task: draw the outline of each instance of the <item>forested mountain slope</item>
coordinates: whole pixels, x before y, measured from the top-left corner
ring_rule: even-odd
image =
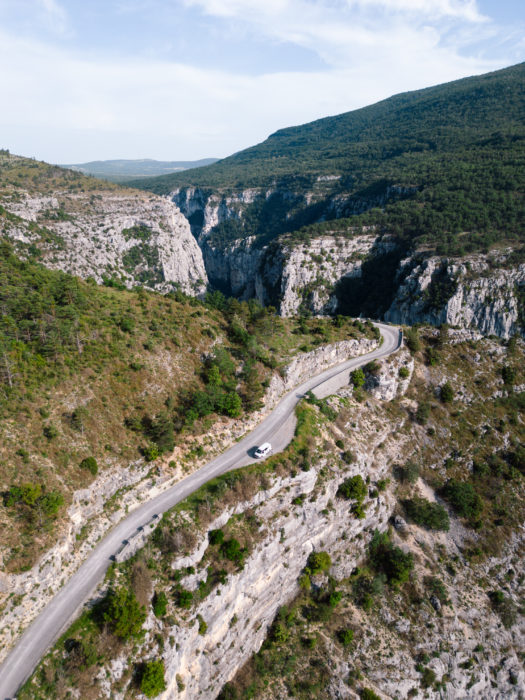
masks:
[[[500,71],[397,96],[363,109],[277,132],[265,142],[201,170],[138,184],[169,195],[187,218],[203,252],[209,282],[228,293],[277,305],[281,313],[355,313],[404,322],[447,323],[478,328],[483,332],[507,336],[522,331],[524,314],[525,146],[525,63]]]
[[[525,63],[485,75],[461,80],[395,96],[370,106],[333,117],[324,118],[308,124],[282,129],[260,144],[242,151],[207,167],[162,177],[149,182],[150,190],[165,194],[180,186],[219,187],[252,187],[267,186],[285,176],[350,175],[352,184],[365,187],[374,175],[397,177],[401,169],[408,178],[412,166],[441,151],[460,154],[465,149],[465,156],[473,146],[483,145],[480,138],[494,136],[492,146],[503,145],[503,136],[523,137],[524,122],[523,107],[525,96]]]
[[[280,203],[285,212],[269,212],[268,199],[247,211],[243,222],[231,230],[216,231],[217,236],[237,237],[252,234],[270,237],[324,216],[330,218],[359,211],[394,200],[392,206],[365,218],[410,241],[425,242],[433,246],[465,230],[475,239],[482,234],[485,243],[500,237],[511,238],[523,230],[523,190],[525,154],[525,63],[507,69],[392,97],[369,107],[277,132],[262,143],[205,168],[135,184],[163,194],[188,186],[214,191],[254,188],[287,189],[296,193],[316,192],[317,207],[312,207],[312,196],[305,202]],[[336,213],[325,199],[337,195],[345,200]]]

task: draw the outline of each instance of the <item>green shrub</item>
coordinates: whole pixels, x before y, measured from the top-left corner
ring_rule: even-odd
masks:
[[[440,359],[440,355],[435,347],[429,347],[426,352],[426,356],[427,364],[431,366],[435,366],[435,365],[439,364]]]
[[[161,591],[160,593],[155,592],[152,603],[153,610],[154,614],[157,618],[161,618],[166,615],[168,599],[165,593]]]
[[[325,572],[329,570],[331,566],[331,559],[329,554],[323,550],[319,552],[312,552],[309,556],[307,562],[307,567],[312,575]]]
[[[347,450],[342,453],[342,458],[345,463],[350,464],[354,462],[356,458],[353,452],[349,450]]]
[[[239,696],[236,687],[231,682],[227,682],[223,687],[217,699],[218,700],[238,700]]]
[[[328,602],[329,606],[333,608],[334,608],[338,605],[342,598],[342,593],[339,591],[332,591],[329,595]]]
[[[193,601],[193,592],[188,590],[181,588],[177,591],[176,599],[177,605],[184,609],[190,609]]]
[[[356,475],[345,480],[339,487],[336,494],[348,500],[352,499],[358,501],[358,503],[362,503],[367,493],[367,487],[361,475]]]
[[[428,590],[429,595],[435,595],[444,606],[450,603],[447,592],[447,590],[443,582],[438,577],[427,576],[424,580],[425,585]]]
[[[343,646],[350,646],[354,639],[354,630],[347,628],[345,629],[338,630],[337,637]]]
[[[454,391],[450,383],[451,382],[447,382],[441,386],[440,396],[442,403],[451,403],[454,398]]]
[[[71,416],[71,425],[76,431],[82,432],[84,428],[84,422],[88,414],[86,407],[80,406],[75,408]]]
[[[8,491],[3,494],[3,499],[5,507],[18,507],[21,514],[32,522],[36,522],[38,518],[39,524],[41,524],[41,515],[46,516],[50,518],[56,515],[59,509],[64,503],[64,497],[60,492],[54,491],[44,491],[39,483],[25,483],[20,486],[12,485]]]
[[[406,379],[409,377],[410,373],[408,368],[406,367],[401,367],[398,373],[400,378],[402,379]]]
[[[225,397],[223,403],[223,412],[227,415],[231,417],[239,417],[242,413],[242,402],[240,396],[235,392],[229,392]]]
[[[483,506],[482,500],[470,482],[461,482],[451,478],[442,489],[442,493],[444,497],[452,506],[458,515],[471,520],[477,518],[481,513]]]
[[[103,621],[108,625],[114,635],[125,640],[139,637],[142,631],[142,626],[146,618],[146,613],[145,608],[138,603],[133,592],[124,587],[109,591],[105,599],[101,604]]]
[[[130,317],[125,317],[120,320],[119,325],[121,330],[128,333],[132,333],[134,329],[135,325],[134,320]]]
[[[172,419],[167,413],[163,412],[154,418],[146,416],[142,419],[142,429],[144,433],[155,445],[159,454],[172,451],[175,443],[174,436],[174,428]],[[152,458],[156,459],[157,457]]]
[[[396,587],[407,581],[414,565],[413,558],[411,553],[406,553],[400,548],[391,543],[388,533],[380,533],[376,530],[370,543],[369,548],[369,552],[370,560],[375,570],[385,575],[389,584]]]
[[[198,623],[198,631],[199,635],[203,636],[205,635],[208,628],[208,626],[203,617],[199,614],[197,617]]]
[[[141,692],[149,698],[157,697],[158,695],[166,690],[165,673],[164,662],[161,660],[154,660],[144,664],[140,685]]]
[[[427,422],[430,415],[430,406],[428,402],[419,402],[415,415],[416,422],[420,425],[426,425]]]
[[[516,373],[515,369],[507,365],[506,365],[501,368],[501,374],[503,381],[505,385],[513,385],[516,379]]]
[[[411,328],[405,332],[404,337],[407,346],[412,353],[417,353],[420,349],[421,345],[417,329]]]
[[[216,529],[209,531],[208,536],[209,541],[211,545],[219,545],[223,543],[224,539],[224,532],[220,529]]]
[[[96,475],[98,472],[98,463],[94,457],[89,457],[82,460],[80,464],[80,468],[88,470],[92,475]]]
[[[517,608],[512,599],[505,595],[503,591],[491,591],[489,595],[494,611],[499,615],[505,628],[509,629],[511,627],[517,622]]]
[[[351,372],[350,378],[352,385],[357,389],[363,386],[365,382],[365,376],[364,372],[362,368],[359,368]]]
[[[360,694],[361,700],[381,700],[381,699],[375,692],[368,688],[362,688],[360,692]]]
[[[63,495],[58,492],[52,491],[43,494],[38,503],[42,509],[43,513],[47,516],[51,517],[57,514],[59,509],[64,503],[64,499]]]
[[[366,515],[365,509],[362,503],[356,503],[352,508],[352,512],[354,516],[358,519],[363,519],[367,516]]]
[[[243,564],[243,560],[245,555],[245,550],[241,548],[241,546],[238,540],[234,538],[229,539],[231,540],[224,541],[221,545],[220,550],[222,555],[227,559],[239,565]]]
[[[445,509],[442,505],[432,502],[420,497],[414,498],[403,501],[403,506],[408,517],[415,523],[426,527],[433,530],[437,530],[448,531],[450,526],[449,518]]]
[[[159,456],[159,451],[157,445],[153,445],[143,448],[142,453],[146,461],[147,462],[151,462],[156,460]]]
[[[58,429],[52,424],[48,424],[43,427],[43,433],[45,437],[49,440],[51,440],[57,437],[59,433],[58,434]]]
[[[436,674],[430,667],[425,667],[422,672],[421,681],[424,688],[428,688],[432,686],[436,681]]]
[[[405,483],[414,484],[418,480],[419,476],[419,466],[415,462],[409,461],[402,467],[396,467],[394,471],[395,471],[395,475],[401,482]]]
[[[343,450],[344,448],[344,443],[341,439],[337,439],[335,442],[335,444],[339,449]]]

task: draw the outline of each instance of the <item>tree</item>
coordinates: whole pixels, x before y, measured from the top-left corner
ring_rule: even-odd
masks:
[[[133,592],[126,588],[122,587],[115,590],[110,590],[103,604],[103,620],[109,627],[115,636],[124,639],[136,638],[140,636],[142,630],[142,626],[146,618],[146,612],[144,607],[139,604]]]
[[[331,566],[331,559],[329,554],[323,550],[319,552],[313,552],[309,555],[307,563],[307,567],[310,571],[311,574],[317,574],[322,573],[329,570]]]
[[[140,685],[141,692],[149,698],[153,698],[157,696],[162,692],[166,690],[165,673],[164,662],[161,660],[154,660],[144,664]]]
[[[367,489],[366,485],[361,475],[356,475],[345,480],[338,488],[337,494],[348,500],[352,499],[362,503],[365,497],[366,497]]]
[[[462,517],[470,519],[474,519],[480,515],[483,507],[483,503],[481,499],[470,482],[461,482],[451,478],[444,487],[442,492],[447,501],[451,504],[455,511]]]
[[[402,502],[408,517],[415,523],[426,527],[433,530],[437,530],[448,531],[450,526],[448,514],[443,506],[437,503],[433,503],[421,497],[416,497]]]
[[[412,353],[417,353],[420,349],[421,345],[417,329],[411,328],[406,331],[404,336],[406,344],[409,349]]]
[[[239,417],[242,412],[242,402],[240,396],[234,391],[227,394],[224,399],[223,405],[223,409],[226,414],[231,417]]]
[[[451,382],[447,382],[441,386],[441,391],[440,398],[443,403],[451,403],[454,398],[454,391],[450,383]]]
[[[89,470],[91,474],[96,475],[98,472],[98,463],[94,457],[89,457],[82,460],[80,464],[80,468]]]
[[[501,368],[501,374],[504,384],[508,386],[514,384],[516,377],[516,372],[514,368],[510,366],[506,365]]]
[[[351,382],[356,389],[362,387],[365,382],[365,375],[362,368],[358,368],[351,373]]]
[[[338,631],[337,636],[339,640],[343,646],[350,646],[353,641],[354,637],[354,630],[347,628],[346,629],[342,629]]]
[[[166,594],[162,591],[159,593],[155,592],[152,603],[153,610],[154,614],[157,618],[161,618],[165,616],[167,610],[167,606],[168,600]]]
[[[378,572],[385,575],[389,584],[396,587],[408,580],[411,571],[414,565],[413,558],[411,553],[405,553],[401,548],[396,546],[391,543],[388,533],[380,533],[376,530],[370,543],[369,548],[369,554],[371,563]]]

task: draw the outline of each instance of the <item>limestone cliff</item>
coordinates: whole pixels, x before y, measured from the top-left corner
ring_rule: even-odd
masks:
[[[188,222],[173,203],[163,198],[127,190],[101,191],[95,194],[62,192],[58,191],[51,196],[17,192],[15,196],[4,196],[3,205],[11,217],[1,219],[2,233],[15,242],[23,255],[25,250],[38,255],[46,266],[86,278],[91,277],[100,282],[104,279],[116,279],[123,282],[129,287],[139,284],[161,291],[177,289],[192,295],[204,293],[207,277],[201,252],[192,235]]]
[[[303,191],[291,189],[239,190],[221,194],[196,188],[177,189],[171,196],[191,223],[193,232],[202,248],[204,261],[211,284],[227,293],[245,299],[255,297],[265,304],[272,304],[285,316],[303,312],[318,314],[336,313],[343,308],[338,288],[353,279],[373,287],[374,294],[382,285],[387,291],[381,305],[386,320],[410,325],[414,323],[448,324],[503,337],[524,332],[524,264],[519,252],[511,250],[446,259],[425,255],[415,251],[403,259],[396,270],[383,271],[384,256],[395,250],[399,243],[370,229],[350,230],[348,222],[340,225],[338,218],[358,213],[376,204],[383,205],[392,198],[410,196],[411,189],[394,187],[363,201],[349,198],[342,193],[323,191],[318,182]],[[332,230],[320,235],[313,232],[304,237],[286,233],[307,223],[334,218]],[[374,313],[374,309],[362,308],[353,303],[354,315]],[[367,278],[363,277],[363,262],[367,263]]]
[[[399,287],[392,304],[384,317],[387,321],[409,325],[424,323],[435,325],[445,324],[478,330],[485,335],[494,335],[505,338],[525,332],[524,323],[525,263],[508,265],[508,260],[513,251],[507,250],[497,255],[474,255],[459,259],[452,259],[433,257],[422,260],[406,259],[402,264],[398,275]]]

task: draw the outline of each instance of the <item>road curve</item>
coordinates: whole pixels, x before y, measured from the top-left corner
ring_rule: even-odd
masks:
[[[253,463],[254,459],[249,455],[252,447],[269,440],[276,451],[282,450],[292,439],[295,423],[294,408],[306,392],[311,390],[319,397],[330,395],[349,382],[349,375],[352,370],[373,360],[389,355],[398,350],[401,344],[401,332],[395,327],[376,323],[383,338],[383,344],[374,351],[337,365],[306,381],[284,396],[274,410],[248,435],[225,452],[166,491],[139,506],[109,532],[70,579],[55,595],[50,602],[25,631],[0,668],[0,700],[12,699],[20,687],[31,674],[44,654],[65,631],[103,578],[111,560],[127,539],[152,518],[170,509],[211,479],[230,470]]]

